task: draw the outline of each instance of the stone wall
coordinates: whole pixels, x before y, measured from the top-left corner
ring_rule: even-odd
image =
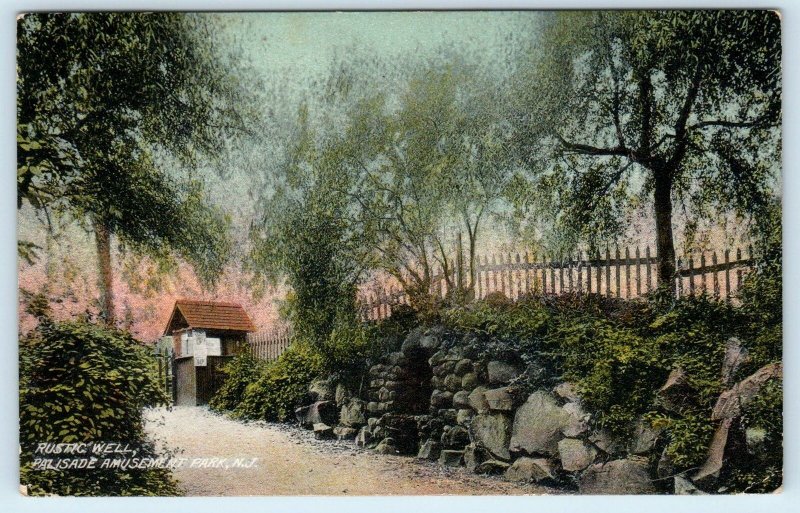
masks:
[[[298,410],[298,421],[322,435],[354,440],[357,446],[372,449],[380,453],[412,455],[448,466],[464,466],[479,474],[503,474],[510,480],[557,485],[588,494],[702,493],[687,475],[673,475],[669,460],[662,451],[665,444],[662,434],[640,418],[632,427],[632,435],[624,440],[616,439],[607,432],[591,429],[590,417],[572,384],[558,382],[535,365],[525,365],[516,353],[492,353],[473,335],[455,336],[440,326],[427,329],[416,329],[407,336],[399,352],[390,353],[369,369],[368,386],[359,398],[340,385],[331,393],[315,393],[316,402]],[[334,388],[329,384],[316,384],[317,389]]]

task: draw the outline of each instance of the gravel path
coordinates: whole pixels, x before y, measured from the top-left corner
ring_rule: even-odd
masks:
[[[145,412],[147,433],[163,451],[173,451],[177,457],[187,458],[186,463],[173,471],[186,495],[219,496],[285,495],[497,495],[558,493],[553,489],[509,482],[499,477],[478,476],[460,468],[446,468],[434,463],[408,457],[377,455],[371,451],[355,448],[352,442],[326,441],[316,440],[310,432],[286,425],[260,422],[242,423],[214,413],[203,407],[175,407],[170,409],[152,409]],[[200,462],[194,458],[206,458],[206,464],[229,466],[238,457],[245,464],[255,458],[257,462],[250,468],[196,468]]]

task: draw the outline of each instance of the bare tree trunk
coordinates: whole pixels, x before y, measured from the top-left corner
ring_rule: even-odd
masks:
[[[111,251],[111,233],[108,227],[103,222],[97,221],[94,228],[99,268],[99,277],[100,303],[101,317],[107,326],[114,326],[116,322],[113,286],[113,281]]]
[[[654,205],[656,225],[656,243],[658,258],[658,281],[660,285],[668,285],[672,290],[675,274],[675,254],[672,225],[672,201],[671,197],[672,181],[672,173],[667,171],[655,171],[655,178]]]

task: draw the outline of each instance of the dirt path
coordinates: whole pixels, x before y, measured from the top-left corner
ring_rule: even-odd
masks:
[[[368,450],[356,449],[352,442],[316,441],[310,432],[284,425],[265,423],[241,423],[213,413],[205,408],[177,407],[171,410],[155,409],[146,411],[148,435],[162,447],[176,451],[178,457],[187,458],[190,463],[196,458],[225,458],[225,464],[242,457],[243,461],[258,458],[253,468],[191,468],[191,464],[186,464],[175,470],[175,475],[186,495],[223,496],[273,495],[492,495],[554,493],[551,489],[508,482],[499,477],[476,476],[462,468],[453,469],[408,457],[378,455]]]

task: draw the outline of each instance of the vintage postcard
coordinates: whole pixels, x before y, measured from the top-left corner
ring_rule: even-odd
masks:
[[[276,12],[245,13],[43,12],[21,14],[17,22],[17,159],[20,491],[29,496],[520,495],[556,494],[613,495],[780,493],[783,480],[781,75],[781,16],[769,10]]]

